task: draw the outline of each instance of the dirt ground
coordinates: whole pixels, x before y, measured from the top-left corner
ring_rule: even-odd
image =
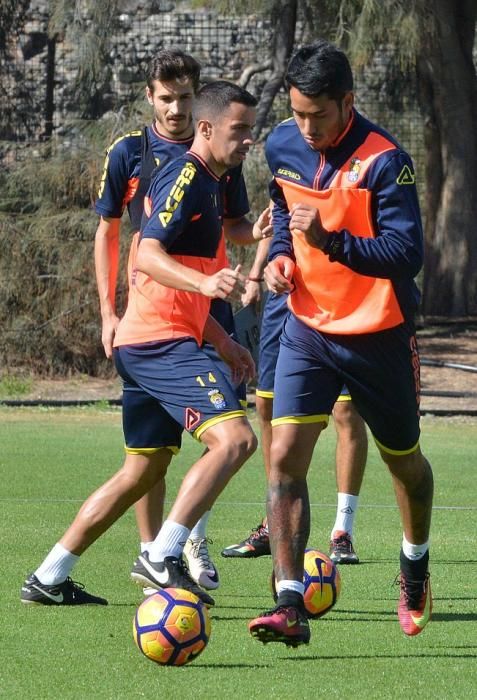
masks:
[[[418,331],[418,337],[422,363],[421,372],[422,397],[421,406],[423,413],[432,413],[459,412],[477,415],[477,324],[463,325],[428,327],[424,330]],[[120,399],[121,391],[119,379],[102,380],[83,376],[79,376],[68,380],[33,380],[30,393],[21,397],[26,400],[61,401],[115,400]],[[425,363],[449,363],[473,367],[475,372],[429,364]],[[253,403],[253,392],[249,398]]]
[[[463,327],[452,329],[446,328],[439,331],[432,329],[418,333],[419,344],[421,357],[421,387],[422,391],[421,408],[423,413],[436,411],[443,412],[447,410],[477,414],[477,325],[471,327]],[[473,371],[457,368],[426,365],[427,361],[434,363],[442,363],[472,367]]]

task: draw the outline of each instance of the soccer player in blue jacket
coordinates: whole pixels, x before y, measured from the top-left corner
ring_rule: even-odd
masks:
[[[355,406],[369,426],[381,456],[390,471],[403,525],[400,565],[399,625],[407,636],[419,635],[431,617],[432,601],[428,569],[433,483],[432,469],[421,451],[419,443],[419,357],[413,320],[419,297],[414,279],[423,264],[423,239],[413,165],[408,155],[389,134],[363,117],[354,107],[352,70],[345,54],[324,40],[297,50],[286,72],[293,118],[279,125],[267,140],[266,155],[273,178],[271,185],[274,234],[265,279],[274,293],[288,293],[289,314],[281,336],[276,375],[272,425],[273,429],[267,511],[278,597],[277,606],[249,623],[250,633],[263,642],[276,641],[295,646],[311,639],[303,602],[303,560],[310,527],[307,474],[313,450],[343,384],[347,386]]]

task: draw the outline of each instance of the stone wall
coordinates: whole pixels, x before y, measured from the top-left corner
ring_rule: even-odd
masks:
[[[107,111],[120,109],[143,89],[145,66],[149,57],[161,47],[176,46],[190,52],[201,62],[205,77],[237,80],[246,64],[265,61],[271,38],[270,24],[262,18],[254,15],[239,18],[221,16],[209,11],[191,11],[181,4],[165,0],[153,2],[120,2],[121,11],[111,19],[110,35],[101,65],[97,71],[96,85],[87,116],[99,117]],[[2,92],[9,99],[2,99],[0,107],[0,141],[18,144],[39,141],[50,135],[61,134],[64,124],[85,115],[84,105],[79,105],[78,76],[88,62],[88,34],[92,29],[89,17],[77,16],[74,23],[53,41],[48,41],[49,4],[41,0],[32,0],[22,32],[11,40],[6,55],[1,56]],[[257,93],[266,76],[261,73],[249,87]]]
[[[111,19],[110,34],[101,64],[97,69],[95,87],[85,101],[78,92],[78,77],[88,63],[88,37],[94,42],[91,19],[80,12],[62,34],[48,42],[49,3],[44,0],[31,0],[23,30],[17,37],[13,37],[6,54],[0,54],[2,81],[0,108],[0,159],[8,150],[15,158],[21,153],[23,144],[34,144],[50,136],[61,136],[66,125],[79,118],[97,118],[108,112],[120,110],[143,91],[145,67],[149,56],[162,47],[178,46],[191,53],[202,63],[204,77],[237,80],[247,65],[265,63],[272,38],[270,22],[258,15],[224,16],[209,10],[191,10],[187,3],[168,0],[120,0],[118,13]],[[373,65],[357,83],[357,104],[362,111],[388,129],[401,140],[416,161],[420,161],[423,148],[420,116],[415,102],[402,96],[397,83],[397,102],[393,109],[389,109],[389,95],[393,81],[389,76],[390,58],[384,47]],[[269,119],[270,127],[287,114],[285,96],[275,104]],[[258,97],[269,74],[265,71],[256,74],[248,86]]]

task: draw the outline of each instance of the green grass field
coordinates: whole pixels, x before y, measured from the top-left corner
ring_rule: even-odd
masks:
[[[396,613],[398,589],[392,584],[396,576],[401,530],[389,476],[371,444],[354,539],[362,565],[341,568],[342,594],[335,608],[321,620],[313,621],[311,645],[293,650],[280,645],[260,645],[248,635],[247,621],[271,605],[268,583],[271,570],[270,557],[245,561],[221,559],[220,549],[242,538],[262,518],[265,486],[260,457],[257,453],[223,493],[210,518],[211,549],[222,578],[212,615],[212,635],[207,649],[193,664],[180,668],[159,667],[142,656],[132,642],[132,619],[142,593],[128,578],[138,547],[133,513],[129,513],[83,556],[73,575],[91,591],[109,598],[109,608],[46,608],[19,604],[20,584],[62,534],[84,498],[121,464],[123,456],[120,414],[119,410],[77,409],[0,409],[0,479],[2,559],[1,578],[1,635],[0,696],[5,698],[126,699],[158,697],[170,700],[206,698],[267,699],[338,698],[477,698],[477,585],[475,469],[477,450],[477,419],[423,419],[422,447],[433,464],[435,476],[435,506],[432,531],[431,567],[434,602],[434,620],[418,638],[406,638],[399,629]],[[309,479],[313,518],[310,545],[326,551],[335,510],[334,455],[335,435],[331,425],[319,441]],[[168,500],[172,500],[182,475],[201,448],[187,437],[181,455],[173,461],[168,478]]]

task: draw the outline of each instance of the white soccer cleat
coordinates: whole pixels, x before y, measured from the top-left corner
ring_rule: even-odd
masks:
[[[212,542],[206,538],[196,538],[192,539],[188,538],[184,547],[184,554],[187,560],[189,571],[191,576],[196,583],[205,589],[210,590],[216,590],[219,586],[219,578],[217,570],[210,557],[207,544]]]
[[[156,593],[159,590],[151,587],[145,586],[143,588],[143,593],[145,597],[148,597]]]

